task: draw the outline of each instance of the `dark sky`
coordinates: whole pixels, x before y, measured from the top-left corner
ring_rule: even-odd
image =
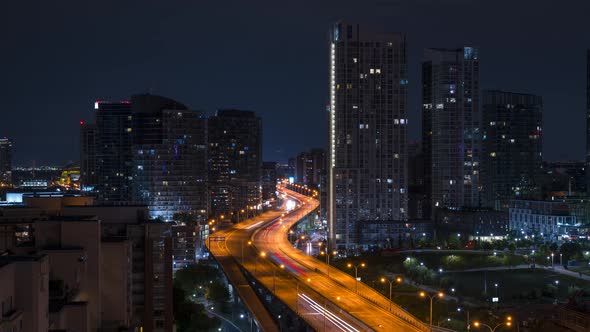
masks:
[[[380,29],[408,33],[410,78],[410,138],[419,138],[420,100],[420,64],[423,47],[480,47],[481,86],[542,95],[544,99],[545,159],[582,159],[584,154],[585,104],[585,49],[590,47],[590,1],[516,0],[399,0],[354,1],[340,0],[258,1],[226,0],[50,1],[4,1],[0,6],[0,98],[0,136],[13,137],[15,162],[20,165],[60,164],[78,159],[78,120],[92,121],[94,100],[122,100],[135,93],[151,92],[176,99],[192,108],[212,113],[218,108],[232,107],[255,110],[264,120],[264,159],[283,161],[301,150],[325,145],[325,106],[327,98],[327,31],[331,23],[339,19],[371,24]]]

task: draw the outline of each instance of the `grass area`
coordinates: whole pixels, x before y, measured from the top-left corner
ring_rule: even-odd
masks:
[[[353,276],[355,272],[353,268],[348,268],[346,264],[351,263],[357,265],[361,263],[365,263],[366,267],[358,269],[358,275],[362,281],[369,285],[374,285],[380,283],[379,280],[383,277],[389,278],[400,275],[406,275],[408,271],[405,270],[403,262],[410,257],[421,263],[436,273],[441,269],[446,272],[456,270],[484,267],[507,266],[511,266],[525,264],[525,258],[521,256],[516,256],[511,254],[497,253],[496,255],[473,252],[466,252],[458,254],[454,254],[433,252],[418,252],[411,254],[403,254],[391,256],[381,256],[377,254],[373,254],[347,259],[337,259],[332,261],[333,265]],[[435,280],[432,284],[433,287],[439,286],[439,280]]]
[[[573,286],[590,289],[590,283],[586,281],[562,275],[551,271],[536,269],[513,270],[478,272],[465,272],[451,273],[457,294],[481,300],[485,300],[484,291],[484,285],[487,279],[487,298],[496,297],[496,289],[495,284],[498,284],[497,290],[497,294],[502,303],[521,303],[545,301],[551,301],[555,296],[556,291],[558,299],[562,301],[567,299],[568,293],[568,287]],[[559,281],[558,285],[554,281]]]

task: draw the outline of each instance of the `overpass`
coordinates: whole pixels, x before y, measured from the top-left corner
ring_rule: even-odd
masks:
[[[264,304],[259,300],[254,289],[261,286],[268,291],[269,296],[276,298],[307,322],[310,327],[318,331],[345,331],[349,332],[366,331],[429,331],[429,326],[363,283],[357,281],[347,274],[295,249],[287,239],[287,234],[290,228],[318,208],[318,201],[279,186],[279,190],[292,200],[298,203],[297,207],[291,211],[277,211],[269,212],[228,229],[214,234],[224,240],[208,243],[211,251],[226,273],[241,274],[243,278],[252,277],[257,281],[252,284],[249,291],[242,280],[243,291],[248,298],[241,297],[256,317],[262,330],[273,331],[269,319],[281,325],[279,318],[259,311]],[[227,275],[231,282],[239,277]],[[450,331],[445,329],[434,328],[433,330]]]

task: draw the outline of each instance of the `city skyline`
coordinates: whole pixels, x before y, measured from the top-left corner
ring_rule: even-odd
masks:
[[[0,329],[13,332],[99,331],[103,332],[348,331],[468,332],[480,329],[551,332],[590,331],[590,35],[585,34],[590,2],[567,6],[549,1],[383,0],[367,3],[344,0],[245,3],[239,0],[191,3],[147,1],[84,3],[68,1],[30,6],[11,3],[0,20],[8,50],[0,54],[4,67],[0,88],[4,94],[0,138]]]
[[[234,20],[220,20],[226,13],[219,5],[209,4],[180,9],[173,4],[147,4],[135,13],[133,6],[98,5],[81,10],[75,4],[44,8],[42,3],[29,13],[29,24],[17,33],[8,36],[7,43],[16,46],[13,53],[1,55],[3,62],[11,63],[1,87],[6,94],[5,103],[7,119],[0,124],[0,132],[12,140],[15,165],[65,164],[78,158],[78,122],[91,120],[94,100],[124,100],[130,95],[148,91],[183,101],[192,108],[211,114],[221,108],[252,109],[264,119],[263,159],[283,162],[300,151],[325,146],[325,134],[328,74],[325,65],[328,51],[325,47],[327,27],[340,18],[359,17],[353,21],[407,34],[409,83],[408,101],[409,139],[420,137],[420,64],[423,48],[475,45],[486,60],[481,66],[481,88],[530,93],[543,97],[545,126],[544,155],[547,160],[584,158],[585,76],[585,50],[590,44],[589,36],[574,33],[583,29],[583,13],[587,12],[588,4],[566,7],[553,7],[548,1],[522,2],[512,5],[514,14],[506,14],[500,6],[475,5],[460,1],[449,1],[449,6],[425,3],[383,2],[363,7],[346,2],[334,7],[331,3],[290,5],[288,15],[278,5],[268,4],[265,11],[251,10],[236,2],[230,4],[244,12]],[[197,46],[187,45],[183,51],[165,52],[172,46],[187,38],[203,40]],[[502,15],[504,24],[488,31],[490,20],[483,12]],[[13,20],[19,15],[9,15],[1,24],[7,28],[24,24]],[[470,31],[462,31],[458,23],[451,23],[453,17],[465,17]],[[10,4],[9,12],[17,13],[26,10],[19,4]],[[527,26],[522,26],[519,12],[526,12]],[[297,136],[300,127],[309,128],[309,135]],[[304,25],[296,18],[304,12],[308,16]],[[201,45],[207,45],[214,52],[200,52]],[[23,76],[36,78],[24,83],[18,79]],[[132,27],[118,34],[127,21]],[[49,19],[63,22],[56,25],[47,24]],[[102,25],[102,18],[108,18],[112,24]],[[287,116],[291,125],[281,126]]]

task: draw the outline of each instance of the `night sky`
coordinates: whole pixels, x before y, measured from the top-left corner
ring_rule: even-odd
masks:
[[[264,160],[283,161],[306,148],[326,146],[325,106],[327,101],[327,30],[338,19],[372,24],[375,28],[407,33],[410,77],[410,139],[420,137],[420,65],[423,47],[480,47],[481,87],[539,94],[544,97],[544,156],[546,160],[584,158],[586,68],[585,49],[590,47],[590,1],[515,0],[509,1],[442,0],[368,1],[323,0],[301,1],[146,0],[138,1],[4,1],[0,8],[0,69],[0,136],[12,137],[16,165],[64,164],[79,158],[79,120],[93,121],[93,100],[123,100],[135,93],[149,92],[173,98],[194,109],[212,113],[219,108],[236,108],[254,110],[262,117],[264,126]]]

